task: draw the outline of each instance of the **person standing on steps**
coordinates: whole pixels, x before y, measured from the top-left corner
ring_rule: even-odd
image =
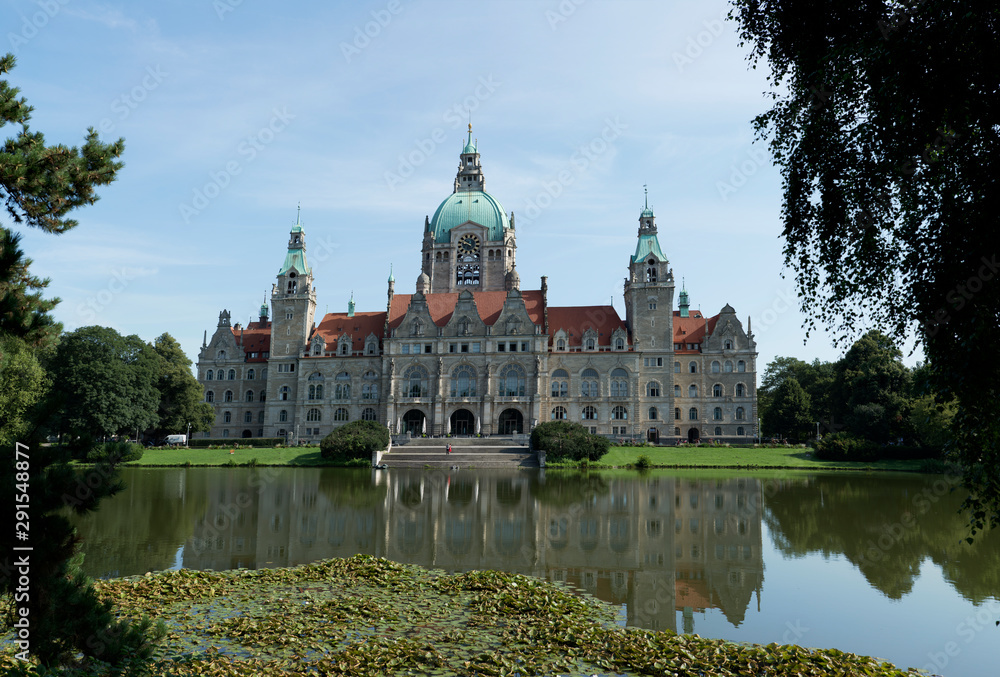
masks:
[[[447,454],[451,454],[452,452],[452,447],[450,443],[449,443],[446,448],[446,452]]]

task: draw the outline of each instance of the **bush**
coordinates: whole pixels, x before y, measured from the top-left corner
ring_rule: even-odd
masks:
[[[144,451],[142,445],[125,441],[118,442],[109,442],[96,444],[87,452],[85,458],[87,462],[96,463],[107,461],[124,462],[137,461],[141,459]]]
[[[388,448],[390,437],[387,427],[374,421],[356,420],[337,428],[325,437],[320,444],[321,456],[325,459],[341,461],[349,461],[353,459],[363,459],[370,460],[373,451]]]
[[[838,432],[826,436],[815,446],[815,455],[818,459],[833,461],[857,461],[926,459],[941,458],[942,450],[937,447],[927,446],[923,447],[911,445],[883,445],[861,438],[853,436],[846,432]]]
[[[547,460],[554,461],[570,460],[579,461],[583,460],[596,461],[606,453],[610,447],[610,442],[607,438],[591,434],[583,425],[564,421],[553,421],[538,424],[531,433],[531,443],[534,449],[546,452]]]
[[[635,467],[639,469],[647,469],[652,466],[652,462],[649,456],[642,453],[638,458],[635,463]]]

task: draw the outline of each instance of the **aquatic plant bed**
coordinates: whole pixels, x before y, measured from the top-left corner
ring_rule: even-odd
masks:
[[[671,633],[621,628],[616,607],[554,583],[519,575],[485,571],[452,574],[360,555],[292,568],[214,572],[182,570],[97,582],[98,590],[129,616],[145,614],[168,625],[168,635],[158,650],[152,674],[185,676],[328,675],[655,675],[726,676],[857,675],[884,676],[918,675],[877,660],[834,650],[809,650],[791,645],[747,645]],[[0,654],[0,673],[13,666],[12,650]],[[99,667],[80,674],[106,675]]]

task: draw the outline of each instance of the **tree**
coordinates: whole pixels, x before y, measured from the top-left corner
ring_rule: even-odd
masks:
[[[356,420],[337,427],[320,441],[321,456],[325,459],[329,459],[344,462],[348,461],[369,459],[374,451],[388,448],[390,440],[389,432],[387,427],[375,421]]]
[[[23,440],[32,428],[32,419],[30,415],[45,393],[48,383],[46,375],[33,352],[22,339],[0,332],[0,448],[6,449],[14,446],[16,442]]]
[[[835,375],[835,364],[827,362],[820,362],[817,358],[810,363],[796,358],[778,356],[767,365],[762,378],[762,384],[758,391],[758,401],[761,412],[767,410],[779,386],[788,378],[795,378],[810,397],[810,408],[809,417],[814,421],[823,421],[829,429],[833,427],[833,410],[832,387]]]
[[[901,352],[889,337],[873,329],[856,341],[836,366],[837,377],[834,389],[838,413],[842,418],[848,431],[853,435],[883,444],[901,437],[912,437],[908,422],[912,386],[910,371],[901,361]]]
[[[209,431],[216,415],[211,405],[204,402],[202,388],[190,371],[191,361],[187,357],[176,340],[168,333],[164,333],[154,341],[153,347],[158,359],[158,375],[156,385],[160,397],[157,414],[158,418],[154,426],[154,436],[159,437],[173,433],[187,432],[190,423],[190,432]]]
[[[787,437],[790,441],[798,443],[807,441],[814,433],[816,423],[810,414],[810,397],[795,378],[787,378],[778,387],[767,409],[763,413],[764,429],[783,437]]]
[[[53,409],[56,413],[58,430],[85,441],[150,427],[156,423],[159,394],[155,388],[161,360],[153,348],[136,336],[123,337],[111,328],[92,326],[79,329],[63,337],[51,366],[51,374],[54,385]]]
[[[985,359],[982,350],[1000,344],[1000,260],[983,245],[994,240],[996,214],[1000,211],[1000,132],[997,84],[1000,72],[996,35],[1000,29],[1000,7],[985,0],[924,0],[912,3],[883,0],[735,0],[731,11],[754,66],[767,60],[774,106],[753,120],[759,137],[767,141],[784,179],[782,212],[785,262],[794,271],[809,331],[819,322],[834,330],[839,341],[848,341],[861,324],[876,325],[899,341],[914,331],[934,371],[935,384],[945,397],[956,396],[955,440],[970,497],[966,503],[973,531],[1000,522],[1000,418],[1000,361]]]

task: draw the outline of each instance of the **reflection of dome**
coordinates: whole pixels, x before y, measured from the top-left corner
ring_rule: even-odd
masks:
[[[454,193],[442,202],[431,219],[430,228],[434,241],[440,243],[449,242],[451,229],[470,221],[486,227],[488,231],[485,238],[492,241],[499,241],[503,239],[503,231],[510,228],[509,220],[501,204],[489,194],[483,191],[460,191]]]

